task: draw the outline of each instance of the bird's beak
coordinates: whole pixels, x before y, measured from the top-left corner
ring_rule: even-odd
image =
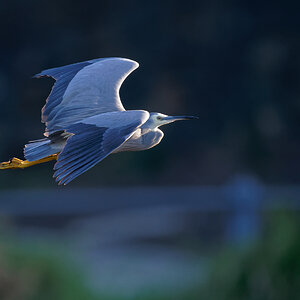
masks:
[[[188,120],[199,119],[198,117],[194,116],[168,116],[163,119],[163,120],[167,122],[165,123],[168,123],[181,120]]]

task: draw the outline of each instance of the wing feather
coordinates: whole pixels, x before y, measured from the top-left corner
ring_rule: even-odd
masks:
[[[46,76],[54,78],[56,80],[50,93],[42,110],[42,122],[46,123],[46,136],[56,131],[65,129],[71,125],[88,117],[102,113],[114,111],[121,111],[125,110],[121,102],[119,95],[119,90],[123,82],[130,73],[138,67],[138,63],[129,59],[121,58],[102,58],[78,63],[61,67],[45,70],[34,76],[38,78]]]
[[[98,163],[123,144],[126,140],[130,138],[137,128],[143,124],[149,118],[149,113],[144,111],[126,111],[122,112],[115,112],[102,114],[85,119],[70,126],[67,130],[68,133],[73,134],[68,139],[64,150],[59,154],[57,162],[54,167],[55,172],[53,176],[56,177],[56,181],[60,184],[66,184]]]

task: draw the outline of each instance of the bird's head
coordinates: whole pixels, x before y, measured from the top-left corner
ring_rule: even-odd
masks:
[[[150,128],[157,128],[163,125],[165,125],[171,123],[175,121],[183,120],[187,120],[198,119],[198,117],[192,116],[169,116],[161,113],[153,112],[154,113],[150,113],[150,116],[146,123],[143,125],[147,125],[149,129]]]

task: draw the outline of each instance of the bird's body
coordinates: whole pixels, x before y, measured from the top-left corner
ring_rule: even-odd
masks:
[[[160,142],[164,135],[162,131],[158,128],[147,128],[147,122],[141,126],[142,127],[137,128],[130,138],[129,138],[122,144],[119,147],[112,151],[112,153],[115,153],[127,151],[140,151],[147,150],[155,146]],[[135,114],[142,111],[131,110],[133,111],[108,112],[84,119],[77,124],[87,124],[91,125],[95,123],[100,127],[110,128],[112,123],[117,123],[111,121],[117,120],[118,123],[125,123],[128,119],[128,112]],[[39,140],[37,143],[44,143],[44,145],[49,145],[49,154],[61,153],[66,145],[67,139],[71,136],[63,131],[63,133],[57,132],[42,140]],[[36,156],[31,158],[29,153],[27,153],[26,157],[32,160],[37,158]],[[26,148],[32,144],[28,144],[25,147],[25,154],[26,152]],[[144,110],[143,113],[148,114]],[[35,141],[32,143],[34,146]]]
[[[126,151],[139,151],[149,149],[159,144],[164,135],[159,126],[178,120],[195,118],[186,116],[172,117],[159,113],[150,113],[144,110],[125,110],[119,96],[119,90],[122,83],[131,72],[138,67],[137,63],[129,59],[117,58],[109,58],[105,59],[98,59],[43,71],[35,77],[49,76],[57,80],[42,110],[42,122],[46,123],[45,139],[37,140],[25,145],[24,154],[26,161],[15,159],[7,163],[0,164],[0,169],[15,168],[22,168],[53,159],[58,159],[54,167],[56,180],[60,184],[66,184],[111,154]]]

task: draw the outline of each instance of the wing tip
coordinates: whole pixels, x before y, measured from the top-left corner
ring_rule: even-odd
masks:
[[[53,78],[53,77],[44,73],[44,71],[41,72],[32,76],[32,78],[37,79],[45,77],[49,77]]]
[[[31,77],[35,79],[36,78],[41,78],[42,76],[42,74],[40,73],[38,73],[34,75]]]

